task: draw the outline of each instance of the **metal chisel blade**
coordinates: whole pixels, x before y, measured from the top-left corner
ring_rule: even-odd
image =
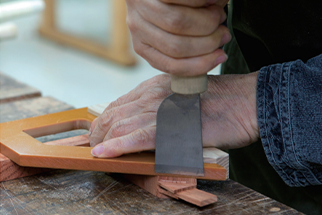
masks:
[[[202,134],[201,120],[200,103],[200,94],[184,95],[174,93],[166,98],[159,107],[157,115],[156,142],[155,172],[162,173],[178,174],[183,175],[200,176],[204,175],[203,163]]]

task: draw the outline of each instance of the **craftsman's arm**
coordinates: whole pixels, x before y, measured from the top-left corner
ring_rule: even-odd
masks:
[[[262,68],[259,73],[257,89],[257,104],[258,122],[261,138],[268,161],[289,186],[297,186],[318,185],[322,185],[322,80],[322,54],[304,63],[300,60],[273,65]]]

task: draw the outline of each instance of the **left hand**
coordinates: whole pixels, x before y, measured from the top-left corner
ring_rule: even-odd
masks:
[[[165,98],[172,93],[170,89],[170,75],[163,74],[155,77],[142,83],[136,88],[109,105],[100,117],[93,121],[91,128],[90,142],[92,146],[97,146],[91,151],[94,156],[103,158],[119,156],[123,154],[137,152],[147,150],[151,150],[155,148],[156,125],[156,118],[158,107]],[[256,141],[259,137],[259,131],[257,123],[256,104],[256,88],[258,71],[247,75],[232,75],[208,76],[208,90],[201,95],[201,114],[203,145],[204,147],[233,148],[238,148],[246,146]]]

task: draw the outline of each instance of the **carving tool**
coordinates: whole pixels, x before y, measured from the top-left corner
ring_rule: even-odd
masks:
[[[161,104],[158,110],[157,115],[156,140],[156,147],[155,170],[158,173],[165,173],[185,175],[198,176],[204,175],[203,160],[202,137],[200,98],[200,93],[201,93],[207,90],[207,74],[194,77],[187,77],[171,76],[171,88],[174,93],[167,97]]]

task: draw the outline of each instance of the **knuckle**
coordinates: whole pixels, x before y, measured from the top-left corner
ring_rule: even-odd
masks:
[[[165,20],[165,23],[168,29],[166,29],[172,33],[180,32],[184,29],[187,28],[187,21],[186,23],[187,18],[185,17],[183,13],[174,12],[176,13],[171,13],[171,14],[168,19],[167,17]]]
[[[125,135],[125,126],[123,122],[121,121],[117,121],[119,122],[114,123],[110,129],[109,133],[109,137],[112,138],[120,137],[124,135]]]
[[[213,23],[217,26],[222,23],[224,19],[223,20],[223,16],[225,19],[226,15],[226,14],[223,8],[217,5],[213,5],[211,8],[210,13],[210,15],[213,21],[214,19],[215,21],[211,23]]]
[[[139,55],[144,58],[142,49],[141,48],[137,43],[133,42],[133,48],[135,52]]]
[[[173,63],[169,61],[166,62],[165,61],[162,67],[162,71],[169,74],[173,74],[177,73],[177,71],[175,67],[174,63]]]
[[[117,138],[115,139],[114,139],[113,143],[113,147],[108,147],[108,153],[109,157],[114,157],[121,156],[123,153],[122,147],[124,143],[118,138]]]
[[[128,27],[131,32],[132,33],[136,32],[138,29],[137,24],[135,20],[136,19],[133,19],[129,14],[126,18],[126,22],[128,26]]]
[[[148,132],[146,130],[142,129],[140,129],[136,130],[132,135],[133,135],[133,139],[136,140],[134,141],[142,144],[148,143],[146,142],[149,142],[150,138],[150,136]]]
[[[196,65],[196,68],[198,68],[198,70],[200,73],[204,73],[209,71],[210,70],[214,67],[214,61],[212,60],[210,60],[206,58],[201,58],[203,59],[200,59]]]
[[[169,44],[167,48],[166,47],[167,51],[167,54],[171,56],[172,57],[180,57],[181,55],[181,51],[180,46],[177,42],[173,42],[170,46]]]
[[[116,112],[117,108],[112,108],[114,109],[111,109],[107,111],[106,111],[101,115],[101,119],[99,121],[99,125],[102,129],[103,131],[105,127],[108,127],[113,120],[114,116],[115,116],[117,111]]]

